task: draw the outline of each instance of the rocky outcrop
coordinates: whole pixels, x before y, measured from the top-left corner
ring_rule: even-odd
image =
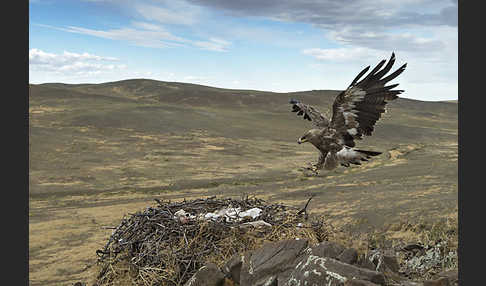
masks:
[[[258,286],[285,285],[290,286],[319,284],[334,285],[342,285],[346,282],[365,285],[366,281],[383,285],[385,281],[382,273],[353,265],[357,260],[358,255],[355,249],[347,249],[340,245],[332,242],[324,242],[310,247],[307,240],[286,240],[275,243],[267,243],[262,248],[239,255],[233,256],[223,267],[223,273],[241,286]]]
[[[385,279],[382,273],[354,266],[329,257],[322,257],[314,255],[310,252],[292,271],[288,280],[282,285],[289,286],[311,285],[315,284],[318,285],[325,282],[325,285],[342,285],[349,280],[362,280],[372,282],[379,285],[384,285]]]
[[[208,263],[197,271],[183,286],[222,286],[225,280],[225,276],[218,267],[214,264]]]
[[[458,285],[458,271],[456,270],[450,270],[448,271],[444,271],[436,275],[435,278],[438,279],[446,278],[452,286],[453,285]]]
[[[239,284],[243,286],[248,285],[256,286],[263,285],[267,286],[280,284],[287,279],[288,274],[294,267],[298,260],[303,254],[308,245],[308,240],[285,240],[275,243],[267,243],[262,248],[249,252],[242,257],[242,266],[241,268]]]
[[[213,264],[209,264],[201,268],[184,286],[220,286],[224,285],[259,286],[294,286],[317,285],[352,286],[372,286],[383,285],[406,286],[448,286],[457,285],[457,271],[450,271],[439,273],[434,279],[423,282],[415,282],[399,275],[399,265],[396,258],[392,252],[375,250],[370,252],[364,257],[358,257],[357,250],[350,248],[346,248],[336,243],[326,241],[315,245],[309,245],[308,240],[285,240],[273,243],[267,243],[258,249],[235,255],[225,263],[221,270]]]

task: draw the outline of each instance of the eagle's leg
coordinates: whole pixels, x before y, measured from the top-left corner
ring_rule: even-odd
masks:
[[[322,169],[325,162],[325,156],[321,151],[319,157],[317,164],[314,165],[316,172],[321,169]]]
[[[308,169],[315,173],[317,175],[319,171],[320,170],[322,169],[325,161],[325,157],[321,152],[317,163],[310,163],[311,167],[307,168]]]

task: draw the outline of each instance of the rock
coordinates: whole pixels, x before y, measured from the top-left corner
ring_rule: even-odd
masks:
[[[383,250],[373,250],[369,252],[366,260],[370,262],[374,266],[374,270],[383,273],[386,279],[390,281],[401,282],[405,283],[405,281],[409,278],[403,277],[399,274],[400,268],[397,258],[395,255],[393,250],[389,249]]]
[[[368,281],[376,284],[383,285],[385,282],[385,278],[383,274],[379,272],[370,270],[347,264],[330,257],[321,257],[308,253],[297,265],[290,274],[289,279],[280,284],[280,280],[278,285],[292,286],[305,285],[342,285],[349,280],[355,279]]]
[[[240,274],[242,266],[243,256],[239,254],[235,254],[225,264],[222,268],[223,273],[228,277],[232,279],[235,283],[240,283]]]
[[[364,280],[354,279],[350,279],[345,282],[343,286],[378,286],[378,284]]]
[[[391,281],[397,286],[456,286],[458,274],[457,270],[439,273],[431,280],[423,282],[413,282],[399,273],[399,265],[393,250],[374,250],[369,252],[368,256],[361,255],[358,260],[358,254],[356,250],[351,248],[346,248],[336,243],[330,242],[323,242],[312,247],[308,247],[308,240],[283,240],[275,243],[266,243],[262,248],[235,255],[222,268],[223,273],[214,265],[214,271],[220,274],[216,284],[188,284],[184,286],[203,285],[210,285],[231,286],[235,285],[248,286],[296,286],[309,285],[370,286],[385,285],[387,280]],[[210,279],[203,278],[204,283]],[[202,271],[198,271],[195,276]]]
[[[444,277],[434,280],[425,281],[423,282],[423,286],[451,286],[451,283],[450,283],[448,278],[447,277]]]
[[[421,282],[416,282],[408,280],[404,280],[400,282],[399,286],[423,286],[423,283]]]
[[[421,251],[425,248],[423,246],[417,243],[411,243],[413,244],[404,245],[406,246],[402,247],[402,250],[406,251],[410,251],[415,252]]]
[[[224,283],[225,277],[224,275],[216,265],[212,263],[208,263],[199,269],[183,286],[220,286]]]
[[[246,253],[242,258],[242,263],[239,282],[241,286],[253,286],[266,285],[264,286],[276,285],[278,276],[286,276],[289,271],[294,267],[297,262],[297,258],[301,256],[308,245],[308,240],[284,240],[274,243],[267,243],[261,248]]]
[[[358,258],[358,254],[356,250],[352,248],[347,248],[349,249],[345,249],[342,253],[337,256],[337,260],[349,264],[354,264],[356,263]]]
[[[376,270],[376,266],[364,255],[361,255],[358,259],[357,266],[371,270]]]
[[[345,249],[342,245],[332,242],[326,241],[324,241],[310,248],[310,250],[312,254],[320,257],[324,257],[337,258]]]
[[[372,262],[375,266],[375,270],[377,271],[384,272],[384,273],[390,271],[396,273],[399,271],[399,265],[397,259],[395,255],[393,255],[391,251],[384,251],[374,250],[369,253],[368,260]]]
[[[449,271],[444,271],[434,276],[435,279],[443,278],[447,278],[449,281],[451,285],[458,285],[458,270],[447,270]]]
[[[390,270],[396,273],[399,271],[399,265],[396,256],[392,255],[386,255],[386,254],[382,256],[382,264]]]

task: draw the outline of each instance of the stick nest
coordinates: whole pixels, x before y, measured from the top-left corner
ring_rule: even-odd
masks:
[[[201,267],[209,261],[221,267],[232,255],[259,248],[264,242],[298,238],[309,240],[310,244],[327,240],[329,226],[322,217],[309,218],[306,211],[309,200],[303,209],[279,204],[269,204],[261,199],[247,197],[240,199],[219,199],[212,197],[209,198],[178,202],[162,201],[155,199],[158,205],[124,217],[119,225],[114,230],[104,248],[97,251],[99,269],[96,279],[96,285],[183,285]],[[257,207],[262,210],[258,218],[246,217],[239,220],[222,217],[210,220],[196,218],[226,208],[239,208],[241,212]],[[272,226],[254,227],[244,223],[262,220]],[[182,209],[193,218],[186,217],[179,218],[174,214]]]

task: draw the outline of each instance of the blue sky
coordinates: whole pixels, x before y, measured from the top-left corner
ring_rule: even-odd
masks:
[[[228,1],[224,0],[144,0],[137,1],[112,0],[31,0],[29,6],[29,83],[61,82],[66,83],[97,83],[135,78],[146,78],[165,81],[187,82],[225,88],[250,89],[285,92],[319,89],[345,89],[357,73],[368,65],[374,65],[395,51],[397,59],[396,68],[407,61],[407,70],[395,80],[405,92],[401,96],[421,100],[450,100],[458,98],[457,68],[457,1],[423,0],[265,0]]]

